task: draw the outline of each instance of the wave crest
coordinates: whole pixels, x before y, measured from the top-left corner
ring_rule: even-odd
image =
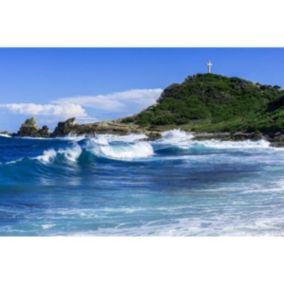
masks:
[[[44,151],[43,154],[35,158],[37,160],[45,164],[47,164],[53,162],[56,158],[60,158],[61,157],[65,160],[71,162],[76,162],[77,160],[80,156],[82,152],[82,150],[80,146],[76,144],[74,146],[66,148],[67,149],[61,149],[57,150],[51,149]]]
[[[172,147],[176,147],[182,149],[188,149],[192,147],[200,146],[213,149],[255,149],[272,148],[269,142],[263,139],[256,141],[247,140],[241,141],[227,141],[215,139],[201,140],[193,140],[194,136],[192,133],[182,131],[178,129],[167,131],[162,133],[162,139],[157,140],[156,144],[158,147],[158,149],[168,148]]]
[[[131,160],[145,158],[152,156],[154,152],[153,148],[150,143],[144,141],[140,141],[131,143],[120,142],[116,143],[109,143],[107,139],[101,138],[94,140],[90,141],[88,145],[88,150],[96,156],[110,159],[121,160]]]

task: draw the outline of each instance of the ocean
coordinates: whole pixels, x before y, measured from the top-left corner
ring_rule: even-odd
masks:
[[[164,132],[161,139],[149,142],[143,134],[132,134],[125,136],[101,135],[91,138],[82,136],[48,139],[0,137],[0,236],[245,236],[284,236],[284,149],[271,147],[267,141],[241,141],[237,142],[212,140],[198,141],[193,140],[193,135],[178,130]]]

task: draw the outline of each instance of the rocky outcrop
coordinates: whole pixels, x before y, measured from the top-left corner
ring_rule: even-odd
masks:
[[[268,136],[266,138],[270,143],[271,146],[278,147],[284,147],[284,133],[280,132],[275,132],[277,133],[272,133]]]
[[[37,127],[36,119],[32,117],[26,120],[21,126],[19,130],[16,134],[12,134],[12,136],[44,137],[61,137],[69,135],[85,135],[106,134],[126,135],[132,133],[138,133],[145,134],[149,140],[153,140],[161,138],[161,132],[156,130],[148,129],[130,123],[126,124],[119,121],[106,121],[87,124],[77,124],[74,117],[65,121],[59,122],[53,133],[49,133],[49,129],[46,125],[41,128]],[[228,132],[215,132],[213,133],[194,133],[194,137],[193,140],[203,140],[214,139],[232,141],[252,140],[255,141],[260,139],[264,139],[270,142],[273,147],[284,147],[284,132],[273,132],[264,134],[259,132],[236,132],[232,133]],[[7,132],[0,132],[0,134],[10,134]]]
[[[223,132],[219,133],[195,133],[194,136],[193,140],[203,140],[214,139],[226,141],[238,141],[249,140],[256,141],[262,139],[266,140],[271,143],[270,144],[271,146],[276,147],[284,147],[284,133],[280,132],[270,133],[263,134],[259,132],[240,132],[232,133],[226,132]]]
[[[48,137],[50,136],[49,129],[45,124],[43,127],[42,125],[42,128],[38,130],[38,136],[43,137]]]
[[[75,119],[74,117],[62,122],[59,122],[57,125],[57,126],[54,131],[51,135],[53,137],[60,137],[65,136],[75,131],[75,133],[76,133],[75,129],[77,128],[77,124],[75,124]]]
[[[214,133],[195,133],[194,140],[205,140],[212,139],[225,140],[236,141],[251,140],[255,141],[260,139],[265,138],[261,133],[257,132],[237,132],[233,133],[227,132],[218,132]]]
[[[35,137],[49,137],[49,130],[47,126],[43,126],[43,127],[39,129],[37,126],[37,123],[35,118],[33,117],[28,119],[21,125],[21,126],[19,130],[16,135],[19,136],[24,137],[22,136]]]
[[[110,134],[125,135],[131,133],[143,133],[151,139],[156,139],[161,137],[160,132],[147,130],[143,128],[136,125],[129,124],[125,124],[114,121],[105,121],[88,124],[78,124],[75,122],[75,118],[71,118],[63,122],[59,122],[53,133],[50,135],[53,137],[60,137],[68,135],[85,135],[106,134]]]

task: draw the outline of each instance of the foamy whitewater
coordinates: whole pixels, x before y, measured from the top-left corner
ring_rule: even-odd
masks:
[[[271,147],[266,140],[237,142],[212,140],[196,141],[191,133],[186,133],[178,130],[164,132],[161,139],[154,141],[148,141],[146,135],[134,134],[125,136],[107,135],[98,135],[92,138],[71,136],[55,139],[12,138],[6,135],[0,136],[0,236],[60,235],[147,236],[151,235],[172,236],[219,236],[264,235],[279,236],[284,235],[284,149]]]

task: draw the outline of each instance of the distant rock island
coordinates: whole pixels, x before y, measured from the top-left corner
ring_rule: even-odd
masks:
[[[195,132],[197,139],[203,139],[214,138],[230,140],[256,139],[265,138],[277,146],[284,146],[284,91],[278,86],[266,85],[249,81],[235,77],[229,77],[213,74],[198,74],[187,77],[181,84],[175,83],[165,88],[156,104],[135,115],[113,121],[100,122],[88,124],[77,124],[74,117],[63,122],[59,122],[54,131],[50,133],[46,125],[39,129],[34,118],[27,119],[15,135],[19,136],[50,137],[65,136],[71,134],[76,135],[102,133],[124,134],[131,133],[144,133],[151,139],[159,138],[161,131],[177,128],[187,131]]]

